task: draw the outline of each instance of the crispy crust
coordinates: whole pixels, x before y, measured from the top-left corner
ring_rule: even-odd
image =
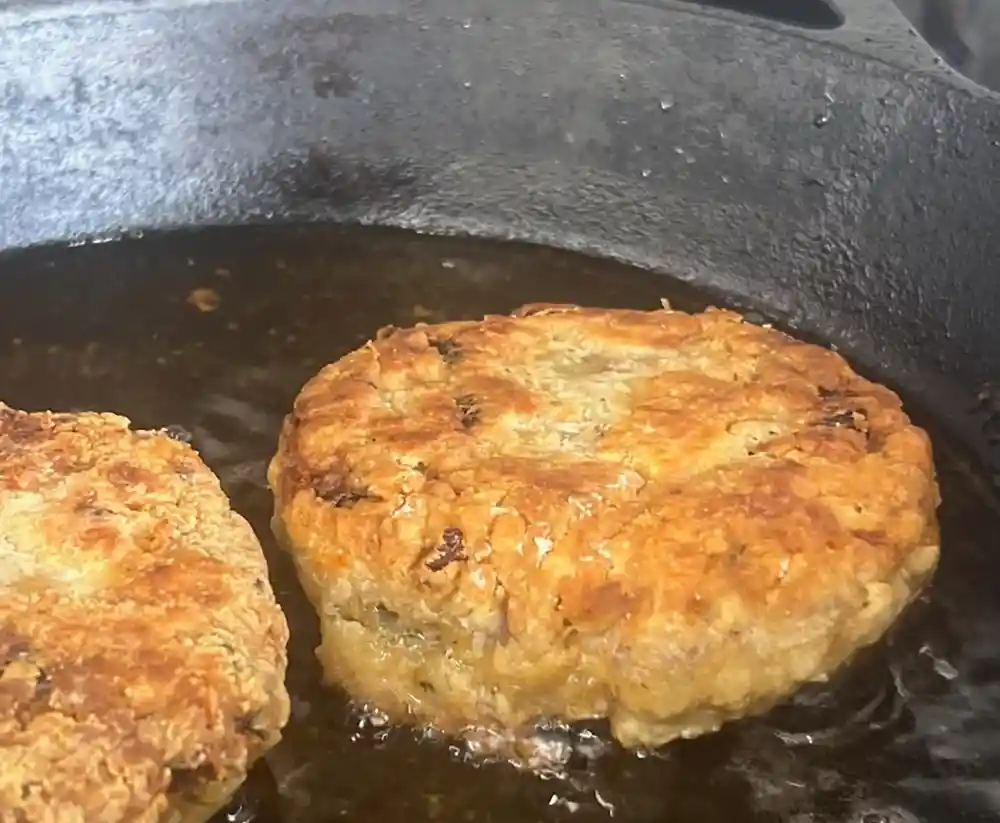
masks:
[[[130,430],[128,420],[111,414],[24,413],[0,404],[0,820],[21,823],[142,823],[208,814],[244,779],[249,763],[277,742],[290,710],[285,686],[287,626],[270,587],[262,550],[249,524],[232,510],[216,478],[191,448],[161,433]]]
[[[907,419],[895,394],[856,375],[839,355],[715,309],[696,314],[535,306],[479,321],[383,330],[376,340],[324,369],[303,388],[287,421],[268,477],[276,494],[276,524],[297,562],[304,588],[321,616],[324,640],[319,654],[329,677],[392,714],[460,734],[475,726],[511,731],[541,718],[610,717],[614,736],[627,745],[654,745],[713,729],[729,718],[766,709],[805,682],[822,678],[862,646],[877,639],[932,573],[938,559],[937,493],[929,438]]]

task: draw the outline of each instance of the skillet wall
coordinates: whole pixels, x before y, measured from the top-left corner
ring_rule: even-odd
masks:
[[[360,0],[348,2],[240,0],[82,3],[37,0],[6,5],[0,13],[0,247],[14,247],[142,229],[269,219],[355,221],[526,239],[613,256],[709,287],[831,341],[910,388],[993,464],[980,417],[968,414],[983,383],[1000,377],[1000,113],[994,97],[941,67],[884,0],[844,0],[847,24],[835,32],[804,32],[683,3],[595,0]]]

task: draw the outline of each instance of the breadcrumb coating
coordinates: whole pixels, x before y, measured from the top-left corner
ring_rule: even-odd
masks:
[[[515,738],[537,721],[608,717],[614,736],[626,746],[653,746],[716,729],[728,719],[765,711],[806,682],[820,680],[882,635],[933,572],[939,555],[936,485],[930,440],[906,415],[896,394],[857,375],[840,355],[718,309],[698,314],[535,305],[506,316],[381,331],[375,340],[323,369],[300,391],[268,473],[276,498],[275,525],[295,559],[304,588],[320,616],[324,640],[318,653],[329,679],[395,718],[466,736],[483,729]]]
[[[232,509],[215,476],[190,447],[158,432],[134,431],[123,417],[94,413],[26,413],[0,404],[0,821],[7,823],[131,823],[206,818],[242,783],[250,763],[278,741],[290,707],[284,684],[288,630],[269,583],[263,552],[249,524]]]

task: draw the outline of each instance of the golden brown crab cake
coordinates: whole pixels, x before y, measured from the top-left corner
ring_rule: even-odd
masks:
[[[0,404],[0,821],[26,823],[120,823],[203,820],[224,803],[245,777],[250,764],[278,741],[290,708],[285,685],[287,625],[269,584],[263,552],[249,524],[232,509],[215,476],[190,447],[162,433],[130,430],[128,420],[108,413],[25,413]]]
[[[540,719],[609,718],[614,736],[626,746],[652,746],[713,730],[728,719],[765,710],[806,682],[819,680],[883,633],[932,572],[938,559],[937,492],[929,437],[909,421],[896,394],[857,375],[838,354],[746,322],[732,312],[631,311],[544,305],[478,321],[384,330],[369,344],[326,367],[305,385],[287,419],[268,478],[276,494],[276,527],[296,560],[303,585],[320,616],[324,641],[318,652],[329,679],[390,714],[459,735],[478,729],[515,736]]]

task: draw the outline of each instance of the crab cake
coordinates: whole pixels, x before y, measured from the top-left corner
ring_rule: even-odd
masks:
[[[186,823],[207,819],[242,782],[251,763],[277,742],[290,710],[285,685],[287,626],[269,585],[264,556],[250,525],[232,510],[216,478],[192,449],[162,433],[130,430],[128,420],[111,414],[28,413],[0,406],[0,821],[23,823]]]
[[[937,490],[928,436],[910,422],[894,393],[855,374],[838,354],[744,321],[734,312],[629,311],[541,305],[478,321],[382,330],[376,340],[323,369],[300,391],[268,473],[276,498],[276,528],[295,558],[304,589],[320,615],[323,641],[318,653],[329,679],[390,715],[461,736],[478,729],[515,737],[536,722],[607,717],[615,737],[626,746],[654,746],[714,730],[728,719],[765,710],[808,681],[817,681],[881,636],[934,570],[938,559]]]

